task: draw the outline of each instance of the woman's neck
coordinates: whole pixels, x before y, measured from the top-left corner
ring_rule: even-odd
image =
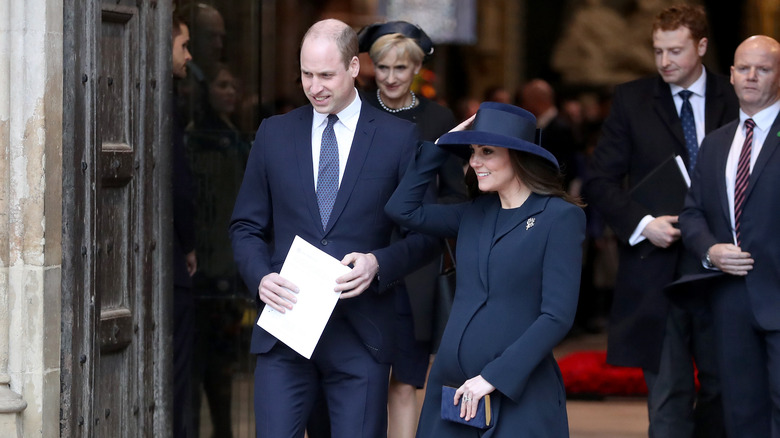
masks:
[[[522,206],[526,200],[530,197],[531,191],[528,187],[521,183],[519,186],[511,189],[500,191],[498,193],[502,208],[507,209],[516,208]]]
[[[409,92],[405,93],[398,98],[394,99],[388,98],[380,89],[380,98],[384,105],[391,109],[395,109],[404,108],[410,106],[413,100],[412,94]]]

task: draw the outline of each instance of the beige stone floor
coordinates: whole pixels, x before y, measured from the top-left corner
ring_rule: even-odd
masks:
[[[647,436],[647,422],[646,400],[642,398],[610,398],[603,400],[569,400],[567,406],[571,438],[641,438]],[[233,438],[253,438],[254,421],[251,402],[252,394],[252,375],[237,375],[233,381]],[[604,349],[606,345],[606,335],[585,335],[565,340],[555,351],[556,357],[560,358],[571,352],[583,350]],[[211,437],[211,427],[205,399],[202,404],[200,437]]]

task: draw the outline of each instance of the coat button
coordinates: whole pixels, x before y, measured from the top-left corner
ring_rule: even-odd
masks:
[[[328,242],[327,239],[323,239],[322,238],[321,243],[323,246],[327,246]]]

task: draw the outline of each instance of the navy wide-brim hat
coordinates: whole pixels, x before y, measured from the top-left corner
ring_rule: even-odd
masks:
[[[483,102],[478,109],[470,130],[452,132],[442,135],[437,142],[438,146],[448,151],[467,159],[471,156],[470,145],[487,145],[501,147],[526,152],[538,156],[547,160],[559,169],[559,163],[552,153],[540,146],[541,134],[537,129],[535,116],[526,110],[513,105],[494,102]]]
[[[431,55],[434,51],[433,43],[426,33],[418,26],[404,21],[403,21],[393,21],[384,23],[376,23],[366,26],[358,32],[359,48],[359,52],[369,52],[375,41],[382,36],[390,34],[398,33],[415,40],[418,45],[426,56]]]

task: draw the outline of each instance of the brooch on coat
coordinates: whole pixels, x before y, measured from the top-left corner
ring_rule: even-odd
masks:
[[[526,223],[526,230],[527,230],[534,226],[535,222],[535,218],[531,217],[533,218],[529,218]]]

